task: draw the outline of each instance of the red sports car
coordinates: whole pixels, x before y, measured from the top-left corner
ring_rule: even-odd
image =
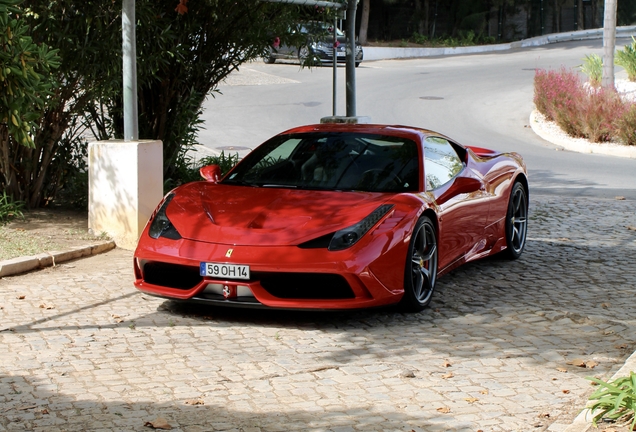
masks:
[[[420,311],[430,303],[437,278],[461,264],[500,252],[514,260],[522,254],[526,241],[528,206],[528,183],[525,165],[520,155],[461,145],[441,134],[415,127],[357,124],[321,124],[295,128],[277,135],[255,149],[221,179],[219,166],[207,166],[200,170],[206,181],[187,183],[169,192],[153,214],[141,236],[134,257],[135,287],[146,293],[166,298],[230,306],[302,309],[352,309],[396,304],[407,311]]]

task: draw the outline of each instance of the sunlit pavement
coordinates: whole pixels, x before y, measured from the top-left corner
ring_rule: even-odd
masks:
[[[610,377],[636,347],[636,310],[633,306],[636,281],[636,205],[633,201],[532,195],[529,240],[525,254],[516,262],[494,259],[469,264],[440,279],[431,308],[419,314],[404,314],[385,309],[358,312],[320,313],[211,309],[183,305],[143,295],[132,287],[132,253],[119,250],[29,274],[0,279],[0,431],[143,431],[164,421],[177,431],[395,430],[400,431],[561,431],[572,421],[593,389],[585,376]],[[591,369],[568,364],[573,360],[587,362]]]

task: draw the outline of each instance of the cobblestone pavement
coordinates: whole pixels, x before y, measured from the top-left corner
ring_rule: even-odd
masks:
[[[212,309],[185,305],[142,295],[132,288],[132,253],[119,250],[25,275],[0,279],[0,431],[143,431],[164,421],[178,431],[284,431],[295,430],[372,431],[561,431],[572,421],[592,390],[586,376],[610,377],[636,348],[636,311],[633,292],[636,285],[636,204],[631,201],[532,196],[528,249],[519,261],[511,262],[495,258],[467,265],[442,278],[431,308],[419,314],[402,314],[390,309],[343,313],[321,313]],[[567,364],[574,359],[598,363],[592,370]]]

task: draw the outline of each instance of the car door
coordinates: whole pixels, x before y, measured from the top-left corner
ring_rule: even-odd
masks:
[[[486,249],[487,245],[485,231],[489,215],[489,200],[484,181],[479,175],[469,168],[449,141],[440,137],[429,137],[425,140],[424,165],[426,190],[431,193],[437,206],[438,222],[439,268],[443,269],[462,259],[477,255]]]

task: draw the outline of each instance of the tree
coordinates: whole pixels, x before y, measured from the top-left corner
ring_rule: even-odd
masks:
[[[60,64],[55,50],[51,50],[45,45],[35,45],[30,34],[30,30],[23,18],[23,11],[17,7],[22,0],[0,0],[0,87],[1,91],[0,104],[0,184],[6,193],[16,200],[29,200],[32,190],[31,184],[42,182],[46,174],[40,167],[32,164],[34,157],[39,152],[34,140],[38,122],[41,118],[46,104],[51,102],[51,70]],[[46,158],[52,157],[49,153],[38,156]]]
[[[603,69],[602,86],[608,88],[614,88],[614,58],[616,31],[617,0],[605,0],[604,24],[603,39],[603,45],[604,49],[603,54]]]

